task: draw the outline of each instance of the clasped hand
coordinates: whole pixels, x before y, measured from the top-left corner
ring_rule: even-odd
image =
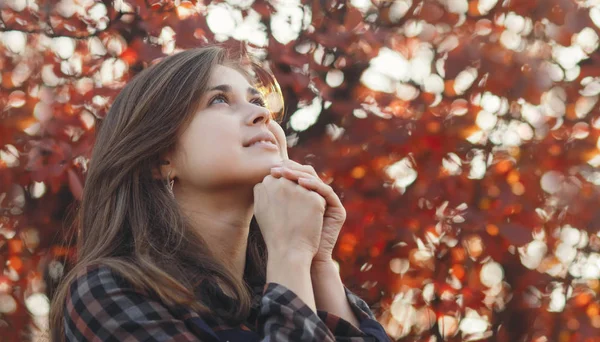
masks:
[[[346,212],[339,198],[332,188],[321,180],[313,167],[309,165],[303,165],[292,160],[288,159],[284,159],[280,167],[275,167],[271,169],[271,174],[265,177],[264,184],[268,178],[271,182],[275,179],[286,180],[296,183],[312,193],[317,193],[324,201],[324,212],[322,212],[322,219],[314,222],[310,219],[306,218],[306,225],[321,225],[320,230],[320,237],[317,250],[313,252],[312,265],[323,263],[328,263],[332,261],[332,253],[342,227],[346,218]],[[255,187],[255,199],[256,201],[257,190],[263,194],[263,201],[266,193],[265,188]],[[305,193],[299,192],[293,196],[298,196]],[[306,243],[306,241],[297,241],[300,243]],[[287,237],[293,239],[294,235]],[[266,241],[268,247],[270,241]],[[297,214],[302,215],[303,211]],[[313,199],[307,199],[308,202]]]

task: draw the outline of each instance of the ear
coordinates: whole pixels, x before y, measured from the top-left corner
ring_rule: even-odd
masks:
[[[152,175],[154,179],[156,179],[165,180],[169,172],[173,170],[170,160],[161,158],[157,166],[155,166],[152,170]],[[174,178],[174,172],[171,172],[171,178]]]

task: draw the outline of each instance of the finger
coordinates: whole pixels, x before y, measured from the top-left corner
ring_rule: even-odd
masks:
[[[325,198],[328,205],[331,206],[342,206],[340,199],[330,186],[324,183],[320,178],[316,177],[311,174],[305,172],[293,170],[284,167],[282,168],[276,168],[272,169],[272,173],[274,176],[283,177],[289,180],[297,181],[301,185],[305,187],[318,193]],[[326,197],[332,195],[334,196],[331,198]],[[300,182],[300,179],[303,179],[303,182]]]
[[[318,201],[320,204],[320,208],[324,210],[325,211],[327,207],[327,202],[324,198],[324,197],[319,194],[315,191],[312,191],[302,187],[305,191],[308,191],[310,195],[314,197],[316,201]]]
[[[328,206],[344,208],[339,198],[331,186],[328,185],[321,181],[317,181],[313,178],[300,177],[298,180],[299,184],[318,193],[325,199]]]
[[[262,195],[263,188],[263,184],[261,183],[257,183],[253,188],[253,195],[255,207],[258,202],[259,202]]]
[[[278,178],[280,177],[284,177],[291,180],[296,181],[297,181],[299,177],[317,178],[318,181],[322,181],[317,177],[309,173],[303,171],[293,170],[289,168],[285,167],[280,167],[278,168],[272,168],[271,171],[271,176]]]
[[[303,186],[320,194],[326,201],[329,206],[334,206],[341,205],[340,200],[330,186],[324,183],[320,178],[316,177],[311,174],[305,172],[289,169],[284,167],[282,168],[276,168],[272,169],[272,175],[285,178],[289,180],[298,182],[298,184]],[[322,191],[326,191],[328,190],[333,193],[334,196],[337,201],[328,201],[326,197],[327,193],[321,193]],[[315,186],[308,187],[305,185],[313,184],[317,184],[320,183],[326,187],[313,187]],[[298,180],[302,178],[310,181],[308,182],[300,183]]]
[[[273,181],[274,180],[278,178],[279,177],[274,177],[273,175],[269,174],[264,177],[262,182],[260,183],[265,184],[272,183]]]
[[[289,159],[288,152],[287,139],[284,131],[280,124],[276,123],[273,120],[274,126],[274,134],[279,146],[280,146],[280,153],[283,160],[287,160]]]
[[[284,160],[289,160],[288,152],[287,150],[287,146],[283,147],[282,147],[281,151],[283,161]]]
[[[318,174],[312,165],[304,165],[290,159],[288,159],[283,161],[283,166],[295,170],[305,172],[311,174],[316,177],[318,177]]]

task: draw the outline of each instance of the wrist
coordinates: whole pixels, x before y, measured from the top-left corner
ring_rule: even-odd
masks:
[[[285,251],[285,252],[269,254],[267,262],[267,268],[272,267],[277,268],[282,267],[290,269],[310,270],[313,255],[310,253],[302,251]]]
[[[283,253],[270,253],[267,262],[266,279],[266,283],[275,283],[285,287],[296,295],[314,312],[317,312],[315,301],[314,293],[311,280],[310,269],[312,257],[311,253],[299,253],[290,251]]]
[[[329,259],[325,259],[313,260],[313,261],[311,265],[311,274],[316,275],[331,274],[329,273],[339,274],[339,271],[337,266],[335,262],[332,258],[327,258]]]

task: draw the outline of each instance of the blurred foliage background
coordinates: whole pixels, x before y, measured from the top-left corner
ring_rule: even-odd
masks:
[[[599,52],[600,0],[229,0],[222,1],[137,0],[1,0],[0,9],[0,341],[41,340],[47,323],[48,304],[58,280],[68,269],[73,250],[66,233],[74,207],[80,198],[97,118],[102,118],[114,97],[130,78],[162,56],[209,43],[243,44],[271,68],[284,92],[291,159],[313,166],[341,197],[349,215],[335,251],[344,283],[367,300],[392,338],[401,341],[600,341],[600,213],[598,209],[600,177],[600,57]]]

